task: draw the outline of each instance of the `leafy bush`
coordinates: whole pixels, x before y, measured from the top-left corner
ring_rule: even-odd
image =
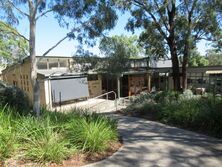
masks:
[[[42,163],[49,162],[60,162],[78,151],[86,151],[88,152],[103,151],[109,146],[109,142],[113,142],[117,140],[118,136],[117,129],[117,122],[104,116],[95,114],[81,113],[77,110],[73,110],[72,112],[65,114],[66,113],[51,112],[43,111],[42,117],[38,118],[31,115],[20,115],[8,107],[3,108],[1,106],[0,108],[0,160],[4,160],[5,158],[9,158],[15,155],[19,155],[19,159],[26,159]]]
[[[70,144],[68,140],[62,137],[62,134],[58,132],[54,131],[53,126],[52,128],[49,124],[48,127],[42,128],[44,129],[39,129],[36,131],[29,132],[29,135],[25,138],[23,139],[25,144],[24,145],[23,149],[25,150],[25,157],[31,160],[41,162],[60,162],[65,159],[72,153],[73,153],[75,149],[70,149]]]
[[[186,89],[183,93],[179,95],[179,99],[181,100],[185,100],[194,98],[197,96],[193,94],[192,90],[187,89],[187,91]]]
[[[164,123],[195,130],[204,132],[215,136],[222,137],[222,100],[221,96],[214,96],[211,94],[204,94],[203,96],[197,95],[193,95],[192,90],[187,90],[182,94],[172,91],[163,92],[159,92],[154,95],[145,95],[147,96],[142,95],[137,98],[141,100],[139,100],[127,107],[124,111],[129,114],[135,116],[140,116],[148,118],[154,120],[158,120]]]
[[[10,115],[11,109],[7,108],[2,108],[0,112],[0,147],[0,160],[7,158],[13,153],[17,145],[17,134],[15,130],[14,132],[14,123],[11,117],[11,113]]]
[[[195,100],[193,99],[191,100],[184,100],[177,103],[165,104],[165,105],[162,109],[160,115],[161,113],[161,119],[162,117],[163,121],[168,123],[181,125],[185,127],[191,126],[195,120],[198,113],[199,113],[200,107],[199,100]]]
[[[108,146],[109,142],[114,140],[115,142],[118,138],[118,135],[116,129],[116,122],[106,117],[97,114],[87,115],[84,114],[83,116],[79,117],[76,119],[74,119],[67,124],[66,129],[68,133],[67,132],[67,137],[70,141],[80,149],[84,151],[96,152],[105,150]]]
[[[154,100],[158,103],[171,103],[178,100],[179,98],[180,93],[175,91],[161,91],[163,92],[158,92],[154,98]]]
[[[186,128],[189,128],[211,134],[215,136],[222,137],[222,124],[220,120],[222,119],[222,101],[218,100],[214,101],[213,99],[209,98],[200,98],[196,99],[191,99],[180,101],[176,103],[166,104],[163,106],[159,112],[160,118],[164,123],[167,123],[175,125]]]
[[[9,86],[1,82],[0,85],[0,105],[3,106],[7,105],[8,106],[15,109],[14,111],[19,112],[21,114],[28,114],[30,111],[30,104],[27,96],[22,90],[18,88],[13,86]]]
[[[139,94],[141,95],[135,96],[132,100],[133,104],[137,104],[140,103],[140,104],[153,99],[155,95],[153,94],[142,92],[144,93]]]

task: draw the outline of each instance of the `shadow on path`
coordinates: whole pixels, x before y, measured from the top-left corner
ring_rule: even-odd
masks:
[[[146,167],[156,167],[161,166],[168,167],[175,166],[189,166],[200,167],[207,166],[218,167],[222,166],[222,140],[217,139],[203,135],[169,126],[160,123],[149,121],[142,119],[133,117],[129,117],[117,115],[113,115],[113,117],[119,120],[118,129],[123,139],[124,144],[122,148],[112,156],[104,160],[94,164],[88,165],[89,166],[103,167],[110,166],[119,166],[128,167],[132,166],[139,167],[137,166]]]

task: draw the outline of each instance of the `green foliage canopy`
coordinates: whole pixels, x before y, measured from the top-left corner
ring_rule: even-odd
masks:
[[[18,34],[17,30],[11,26],[1,21],[0,22],[0,57],[1,55],[0,61],[0,65],[12,64],[12,63],[16,62],[26,56],[27,56],[28,52],[28,42]]]
[[[104,71],[108,72],[115,75],[118,75],[125,71],[129,68],[129,59],[131,58],[135,58],[139,57],[142,53],[142,50],[140,46],[138,45],[137,40],[137,36],[132,36],[128,37],[123,35],[120,36],[106,37],[101,40],[99,47],[101,51],[106,57],[106,61],[104,62],[101,70]]]
[[[195,49],[194,48],[191,52],[190,58],[188,62],[188,66],[194,67],[197,66],[205,66],[209,65],[209,63],[208,59],[204,56],[200,55],[200,53]]]
[[[213,65],[211,66],[218,65],[222,65],[222,52],[218,52],[213,49],[212,50],[208,50],[207,53],[207,58],[209,62],[209,65]]]

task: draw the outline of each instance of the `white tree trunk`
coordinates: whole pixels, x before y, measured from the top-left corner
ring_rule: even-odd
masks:
[[[120,97],[120,76],[118,76],[117,79],[117,95],[119,99]]]
[[[31,79],[33,90],[33,112],[35,112],[38,117],[40,114],[40,88],[39,83],[37,79],[37,70],[36,53],[36,47],[35,43],[36,39],[36,22],[35,17],[31,17],[33,16],[33,13],[32,13],[29,20],[30,22],[30,36],[29,43],[30,51],[30,55],[31,73]]]

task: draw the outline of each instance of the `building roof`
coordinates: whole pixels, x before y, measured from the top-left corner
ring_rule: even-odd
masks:
[[[161,68],[172,67],[172,63],[171,60],[150,60],[150,67],[153,68]]]
[[[55,77],[66,76],[72,76],[83,75],[84,73],[71,72],[66,68],[58,68],[54,69],[51,69],[37,70],[37,73],[45,77],[46,78],[50,78],[51,76],[51,78]]]

